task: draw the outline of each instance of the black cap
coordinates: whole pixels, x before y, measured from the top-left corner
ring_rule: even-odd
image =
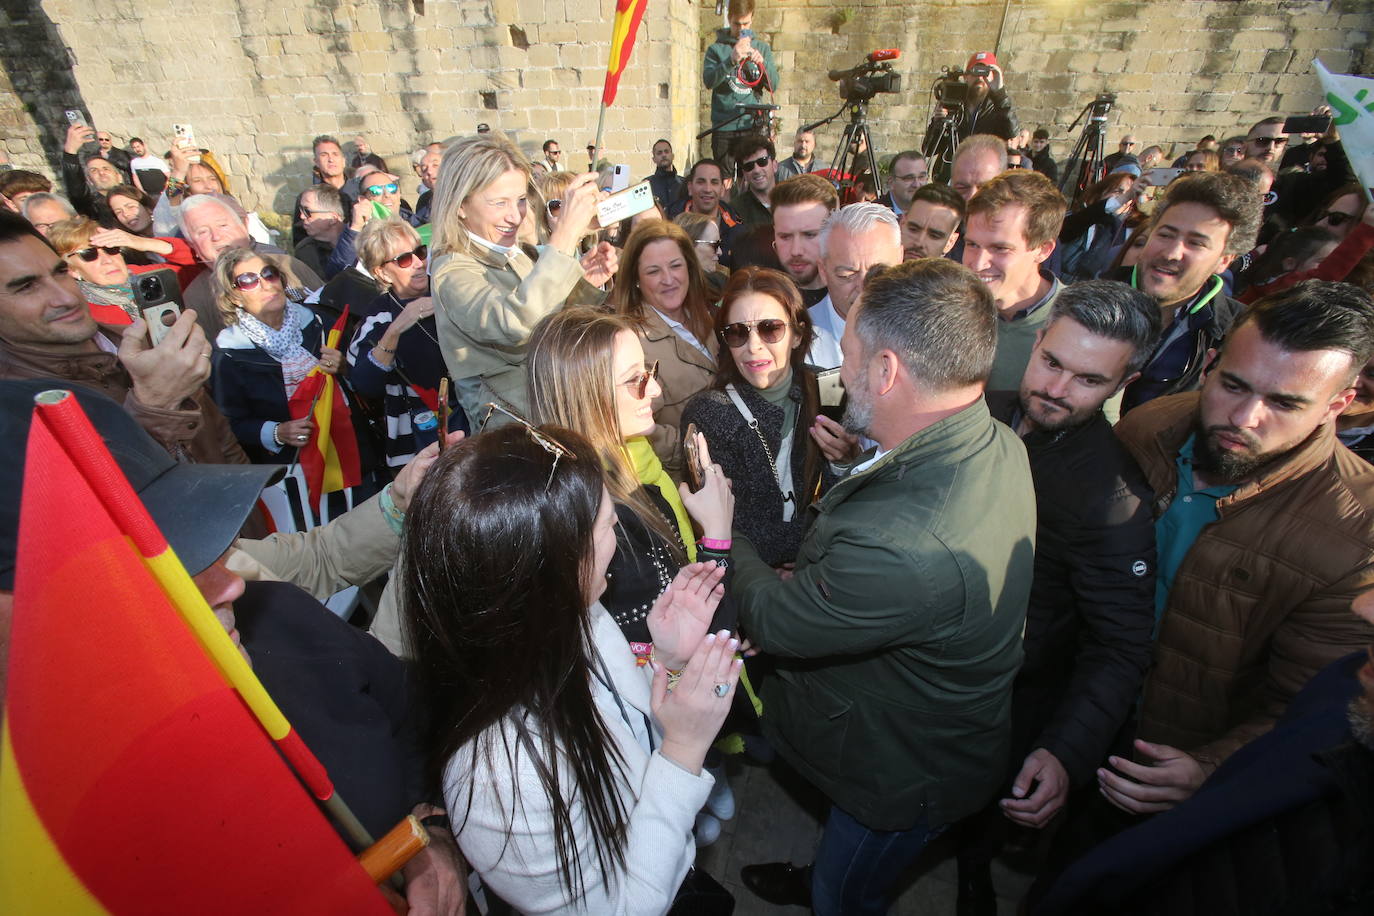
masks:
[[[283,477],[284,468],[273,465],[214,465],[177,462],[119,405],[99,392],[62,380],[0,381],[0,589],[13,590],[24,464],[35,396],[48,390],[71,391],[183,565],[193,576],[212,565],[233,542],[264,487]]]

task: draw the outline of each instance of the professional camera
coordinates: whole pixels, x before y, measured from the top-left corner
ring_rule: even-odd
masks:
[[[898,49],[872,51],[858,66],[844,70],[832,70],[827,73],[829,79],[840,83],[839,90],[842,97],[847,103],[867,102],[880,93],[898,93],[901,88],[901,76],[893,71],[889,61],[901,56]]]
[[[941,75],[937,79],[934,86],[934,94],[939,105],[949,109],[962,108],[969,103],[972,87],[962,80],[966,71],[958,67],[942,67]],[[991,69],[984,65],[977,65],[968,72],[986,76],[991,73]]]
[[[1105,121],[1108,114],[1112,109],[1116,101],[1116,94],[1107,92],[1098,94],[1094,101],[1090,103],[1090,120],[1101,122]]]

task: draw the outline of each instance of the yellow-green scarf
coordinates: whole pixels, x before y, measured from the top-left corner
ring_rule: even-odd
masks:
[[[677,527],[690,562],[695,562],[697,556],[695,535],[690,517],[682,502],[678,489],[663,467],[647,438],[640,436],[628,439],[625,443],[625,449],[631,460],[637,477],[641,484],[658,488],[664,499],[670,506],[674,514]]]

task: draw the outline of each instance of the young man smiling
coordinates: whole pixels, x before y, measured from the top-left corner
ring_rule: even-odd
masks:
[[[733,146],[734,158],[741,172],[741,187],[731,201],[732,206],[747,226],[768,225],[773,219],[769,195],[776,183],[777,163],[773,141],[761,136],[746,136]]]

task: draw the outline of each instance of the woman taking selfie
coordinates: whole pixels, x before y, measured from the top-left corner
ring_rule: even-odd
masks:
[[[714,386],[690,400],[682,416],[684,429],[693,423],[710,445],[710,452],[737,490],[734,528],[747,537],[767,564],[777,567],[794,561],[808,523],[807,507],[837,480],[808,431],[820,407],[815,371],[803,364],[812,340],[812,323],[797,288],[785,274],[764,268],[750,267],[735,271],[726,286],[715,325],[723,345]]]
[[[432,775],[441,781],[458,844],[486,887],[522,913],[664,914],[671,908],[695,856],[690,827],[712,784],[701,763],[729,707],[740,669],[729,633],[706,634],[721,593],[719,567],[696,563],[679,573],[648,616],[658,650],[653,666],[639,666],[614,622],[598,603],[615,546],[615,515],[595,450],[569,430],[516,423],[484,433],[445,451],[427,476],[408,508],[400,579],[405,621],[430,719],[427,740]]]
[[[497,398],[522,413],[525,408],[525,344],[537,321],[570,301],[598,305],[605,296],[600,289],[616,272],[616,255],[609,245],[600,245],[578,260],[577,244],[595,224],[595,208],[600,196],[592,173],[575,178],[561,201],[560,215],[544,249],[537,254],[517,242],[526,214],[532,178],[529,163],[516,147],[501,135],[485,134],[458,141],[444,153],[434,192],[431,274],[441,347],[461,404],[469,417],[480,416],[482,405]]]
[[[658,425],[650,437],[656,452],[671,472],[681,472],[679,419],[688,399],[710,385],[715,372],[718,346],[712,332],[713,317],[707,298],[707,286],[690,236],[674,223],[656,219],[642,224],[629,235],[622,257],[621,277],[610,297],[616,312],[633,321],[648,361],[659,365],[659,382],[663,390],[653,409]]]

